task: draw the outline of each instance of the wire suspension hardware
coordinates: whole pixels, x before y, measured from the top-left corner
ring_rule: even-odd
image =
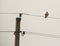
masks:
[[[51,19],[60,19],[60,18],[54,17],[48,17],[49,13],[47,11],[45,14],[45,17],[44,16],[36,15],[25,13],[0,13],[1,14],[17,14],[21,15],[19,14],[26,15],[38,17],[50,18]]]

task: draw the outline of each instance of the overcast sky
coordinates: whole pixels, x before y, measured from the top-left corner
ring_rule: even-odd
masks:
[[[22,12],[23,13],[27,13],[39,16],[46,16],[44,15],[47,10],[49,14],[48,18],[49,17],[51,17],[60,18],[60,5],[59,7],[60,3],[60,0],[0,0],[0,13],[18,13]],[[55,35],[60,35],[60,19],[56,19],[46,18],[46,19],[43,17],[39,17],[31,16],[23,15],[22,17],[21,26],[21,30],[25,31],[29,31],[39,33],[51,34]],[[43,36],[32,35],[30,34],[26,34],[23,38],[21,35],[21,44],[19,45],[24,46],[60,46],[60,38],[52,38],[52,36],[48,37],[50,36],[47,37]],[[16,22],[15,24],[16,20],[15,22],[16,17],[18,17],[18,14],[0,14],[0,30],[3,31],[12,31],[10,30],[15,31],[15,26]],[[0,39],[1,43],[0,41],[0,46],[8,46],[8,45],[12,46],[13,45],[14,46],[14,37],[13,33],[3,33],[5,34],[1,33],[0,32],[1,38]],[[60,37],[60,36],[57,36],[59,37]]]

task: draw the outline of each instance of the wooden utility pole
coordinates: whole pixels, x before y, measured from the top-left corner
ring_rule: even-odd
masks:
[[[17,18],[16,19],[16,31],[14,32],[15,38],[15,46],[19,46],[19,45],[20,33],[21,32],[20,29],[21,17],[22,14],[18,14],[21,16]]]

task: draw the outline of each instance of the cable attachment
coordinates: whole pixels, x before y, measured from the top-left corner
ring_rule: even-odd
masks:
[[[47,18],[49,14],[46,10],[45,17],[46,18]]]
[[[25,35],[25,31],[21,31],[21,35],[24,36]]]
[[[22,17],[22,13],[21,14],[20,12],[19,17]]]

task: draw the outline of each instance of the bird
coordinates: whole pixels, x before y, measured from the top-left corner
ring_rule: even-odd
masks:
[[[46,11],[45,16],[45,18],[47,18],[49,14],[48,11]]]

